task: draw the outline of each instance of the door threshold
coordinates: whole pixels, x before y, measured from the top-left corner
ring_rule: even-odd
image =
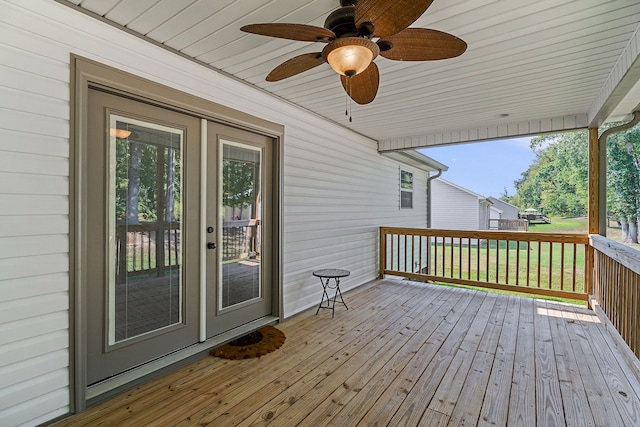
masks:
[[[86,408],[108,399],[118,394],[166,374],[208,355],[210,350],[267,325],[278,323],[279,318],[274,316],[266,316],[235,328],[200,343],[195,344],[157,359],[95,384],[87,387],[85,396],[86,400]]]

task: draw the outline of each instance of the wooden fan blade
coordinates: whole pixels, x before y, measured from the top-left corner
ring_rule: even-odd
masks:
[[[276,23],[267,23],[265,24],[252,24],[241,27],[242,31],[255,34],[292,40],[313,42],[320,41],[330,41],[336,38],[335,34],[330,30],[325,28],[302,24]]]
[[[362,105],[370,103],[376,98],[379,85],[379,71],[377,65],[372,62],[366,70],[352,77],[341,75],[341,82],[344,89],[351,98],[357,103]]]
[[[466,51],[467,45],[464,41],[453,35],[443,32],[435,30],[418,28],[409,28],[393,36],[381,38],[378,43],[381,47],[380,55],[388,59],[404,61],[421,61],[446,59],[456,57],[460,55]],[[387,50],[382,50],[391,43],[391,49]]]
[[[297,56],[286,61],[278,66],[269,73],[266,78],[267,81],[272,82],[278,81],[298,74],[311,69],[324,63],[325,61],[320,51],[316,53],[310,53]]]
[[[431,4],[434,0],[358,0],[355,11],[355,23],[360,32],[366,35],[372,34],[379,37],[387,37],[398,33],[407,28],[421,16]]]

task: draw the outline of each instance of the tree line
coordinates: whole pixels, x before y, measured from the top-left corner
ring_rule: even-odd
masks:
[[[522,210],[528,208],[542,208],[548,216],[578,217],[587,215],[588,191],[588,135],[587,130],[534,137],[530,145],[536,156],[531,166],[514,183],[517,193],[510,197],[506,192],[502,195],[502,199],[517,206]],[[624,243],[638,243],[638,233],[640,217],[640,126],[630,130],[612,135],[607,139],[607,216],[618,222],[622,230],[622,239]]]

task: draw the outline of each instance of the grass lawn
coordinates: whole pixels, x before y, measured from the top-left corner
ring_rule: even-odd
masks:
[[[553,217],[551,220],[551,224],[529,224],[529,232],[548,233],[581,233],[586,234],[588,230],[586,217],[576,218],[567,218]]]
[[[461,247],[457,246],[445,248],[447,256],[443,257],[445,276],[467,278],[474,280],[486,280],[514,284],[514,278],[519,277],[519,286],[525,285],[545,288],[560,289],[561,277],[564,282],[564,290],[580,292],[584,291],[584,272],[585,258],[584,249],[578,245],[574,260],[573,245],[566,245],[562,256],[562,246],[558,243],[553,244],[553,249],[550,255],[550,245],[533,243],[529,247],[524,243],[510,242],[508,249],[505,242],[490,241],[488,247]],[[529,233],[587,234],[587,218],[551,218],[551,224],[530,224]],[[489,292],[538,298],[584,305],[584,301],[547,296],[542,296],[523,293],[480,288]],[[469,256],[471,260],[482,259],[480,271],[470,271],[464,262]],[[575,263],[576,284],[574,290],[571,281],[572,270]],[[489,250],[490,265],[488,273],[485,265],[485,258]],[[438,272],[443,274],[442,259],[439,263]],[[462,250],[463,266],[457,265]],[[528,257],[530,264],[528,275],[525,266]],[[520,259],[520,269],[516,269],[516,259]],[[442,283],[448,286],[468,287],[467,286]],[[496,257],[496,246],[499,247],[499,261]],[[506,274],[507,258],[509,259],[508,278]],[[500,273],[496,273],[496,265],[499,265]],[[448,255],[452,249],[453,257]],[[455,261],[451,264],[450,259]]]
[[[457,266],[455,260],[459,260],[459,252],[463,251],[462,259],[466,259],[471,252],[471,259],[475,260],[479,256],[483,261],[487,247],[473,247],[469,248],[456,246],[446,249],[447,256],[443,258],[446,263],[444,271],[448,277],[476,279],[494,281],[505,284],[505,269],[507,256],[510,260],[508,283],[513,283],[513,279],[518,275],[526,280],[526,273],[520,265],[520,272],[516,271],[514,260],[518,257],[523,261],[528,255],[534,264],[540,259],[541,268],[540,281],[543,288],[548,288],[549,274],[552,274],[551,280],[553,289],[560,289],[560,278],[564,273],[566,289],[566,281],[571,274],[567,270],[575,264],[576,272],[576,286],[575,291],[582,292],[584,288],[584,272],[585,258],[584,250],[578,250],[574,260],[571,246],[566,246],[564,260],[565,264],[563,274],[561,250],[559,244],[554,244],[553,254],[549,255],[549,244],[539,245],[533,242],[528,249],[521,242],[519,250],[512,241],[507,251],[506,242],[501,242],[490,241],[488,249],[491,253],[489,257],[491,261],[488,274],[485,270],[468,272],[468,268]],[[587,234],[587,217],[575,218],[569,218],[553,217],[550,224],[530,224],[529,233]],[[586,305],[583,301],[482,288],[445,283],[439,283],[448,286],[455,286],[485,290],[489,292],[546,299],[577,304]],[[620,228],[611,227],[607,228],[607,237],[615,241],[620,241],[621,232]],[[532,265],[529,277],[529,286],[535,287],[538,282],[537,267]],[[495,270],[495,249],[497,245],[501,251],[496,265],[500,266],[501,278],[497,278]],[[627,245],[640,251],[640,244]],[[437,271],[442,274],[442,262]],[[453,257],[448,256],[450,250],[453,250]],[[454,259],[454,266],[450,263],[449,259]],[[524,283],[521,279],[520,284]]]

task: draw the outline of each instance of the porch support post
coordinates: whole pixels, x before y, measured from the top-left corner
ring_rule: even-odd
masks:
[[[601,145],[598,135],[598,128],[588,128],[589,145],[588,162],[588,234],[606,234],[606,142]],[[593,294],[594,251],[591,245],[587,245],[585,257],[585,293],[589,296]],[[587,299],[590,307],[590,298]]]
[[[600,144],[598,136],[598,128],[589,128],[588,133],[589,137],[588,178],[588,234],[604,234],[606,227],[606,181],[603,174],[606,172],[606,144]]]

